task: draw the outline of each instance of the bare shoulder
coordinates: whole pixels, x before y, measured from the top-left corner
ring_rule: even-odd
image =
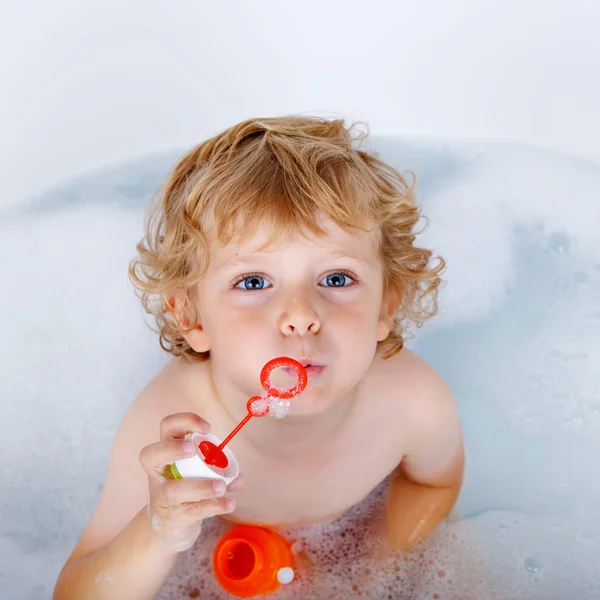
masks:
[[[438,407],[438,403],[451,402],[451,394],[449,388],[443,379],[429,363],[407,348],[403,348],[400,352],[387,359],[377,356],[369,376],[374,386],[378,388],[382,397],[393,406],[403,411],[426,413]]]
[[[402,461],[403,473],[415,481],[437,485],[443,485],[461,480],[464,464],[464,455],[461,429],[454,397],[448,385],[432,366],[410,350],[403,349],[400,353],[386,360],[379,360],[376,367],[383,388],[381,397],[386,398],[390,405],[387,411],[395,414],[395,421],[402,424],[399,437],[402,441],[404,457]]]
[[[385,413],[395,422],[405,424],[400,436],[408,443],[412,443],[412,438],[427,437],[428,432],[434,431],[445,425],[449,427],[456,427],[458,422],[455,403],[451,390],[444,380],[429,363],[407,348],[403,348],[400,352],[387,359],[376,357],[369,377],[370,381],[368,386],[374,393],[369,394],[382,402],[381,413]]]
[[[142,448],[159,440],[159,431],[160,421],[171,412],[178,412],[178,401],[181,396],[178,389],[178,372],[180,367],[174,359],[168,363],[142,390],[128,408],[116,432],[111,450],[105,481],[99,500],[85,529],[69,560],[87,555],[110,542],[147,503],[147,477],[139,461],[139,454]],[[173,408],[169,412],[169,404]]]
[[[446,419],[450,416],[454,417],[456,413],[456,408],[453,394],[445,381],[433,367],[423,359],[407,349],[407,362],[409,366],[409,387],[413,392],[407,404],[407,408],[417,424],[427,428],[435,426],[436,421]]]

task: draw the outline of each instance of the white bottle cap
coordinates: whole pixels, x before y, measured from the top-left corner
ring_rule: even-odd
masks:
[[[284,585],[291,583],[294,579],[295,575],[294,570],[290,567],[281,567],[277,572],[277,578],[279,582]]]
[[[198,446],[204,440],[211,442],[217,446],[221,444],[222,440],[211,434],[202,435],[195,432],[190,439],[196,445],[196,455],[191,457],[178,460],[174,464],[179,475],[183,478],[197,478],[218,479],[223,480],[228,486],[239,474],[239,466],[237,461],[230,449],[226,446],[223,450],[228,460],[228,466],[224,468],[208,465],[204,462],[204,458]]]

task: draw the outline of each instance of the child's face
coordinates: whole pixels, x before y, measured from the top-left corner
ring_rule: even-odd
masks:
[[[319,414],[350,392],[362,378],[372,362],[378,341],[384,340],[390,330],[385,321],[380,319],[383,285],[381,264],[378,257],[375,234],[361,231],[347,233],[329,220],[323,220],[327,230],[327,237],[292,235],[263,251],[257,251],[270,237],[271,231],[263,227],[250,241],[242,245],[234,241],[222,248],[212,240],[209,269],[199,285],[198,298],[202,333],[198,333],[211,350],[211,366],[216,386],[226,393],[239,391],[247,398],[260,393],[259,374],[264,364],[272,358],[285,355],[299,360],[308,359],[311,364],[324,366],[314,376],[309,368],[309,384],[299,399],[291,404],[290,416]],[[273,374],[273,384],[291,388],[296,379],[276,370]]]

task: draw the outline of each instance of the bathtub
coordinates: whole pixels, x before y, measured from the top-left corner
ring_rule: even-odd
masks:
[[[438,316],[417,332],[407,345],[431,363],[449,383],[457,400],[465,438],[466,480],[454,514],[409,557],[376,556],[375,532],[386,482],[335,524],[292,533],[302,541],[324,597],[425,598],[597,599],[600,595],[598,560],[600,528],[600,468],[596,459],[600,445],[600,166],[539,148],[516,144],[378,137],[371,145],[399,170],[410,169],[417,174],[417,198],[430,222],[421,239],[448,260]],[[3,380],[0,426],[3,442],[0,541],[3,597],[29,599],[49,597],[59,571],[82,530],[101,489],[113,434],[128,404],[167,359],[147,326],[127,279],[127,265],[142,230],[143,213],[149,198],[180,153],[141,158],[112,169],[89,173],[0,212],[0,255],[4,293],[0,297],[3,320],[2,352]],[[201,569],[186,577],[189,565],[208,566],[210,548],[223,527],[216,521],[205,527],[206,544],[183,555],[169,584],[170,597],[219,597],[218,587],[199,589]],[[281,592],[281,597],[309,597],[299,591],[303,580],[301,568],[298,581]]]

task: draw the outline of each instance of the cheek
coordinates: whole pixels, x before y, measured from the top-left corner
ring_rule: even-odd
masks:
[[[341,310],[332,310],[329,317],[340,327],[350,330],[357,335],[364,335],[367,331],[376,330],[379,322],[379,312],[374,303],[363,302],[342,307]]]
[[[338,323],[336,328],[340,333],[340,343],[352,347],[355,351],[361,348],[364,352],[364,356],[370,356],[375,352],[380,334],[380,327],[379,312],[372,305],[368,306],[364,306],[362,310],[354,311],[345,318],[343,322]],[[358,352],[362,356],[363,352]]]
[[[216,306],[214,311],[211,312],[210,324],[207,323],[207,331],[215,341],[216,344],[223,345],[229,345],[233,342],[240,343],[246,340],[254,334],[260,332],[264,335],[266,325],[265,320],[266,312],[263,310],[246,306],[242,307],[222,303],[220,306]]]

